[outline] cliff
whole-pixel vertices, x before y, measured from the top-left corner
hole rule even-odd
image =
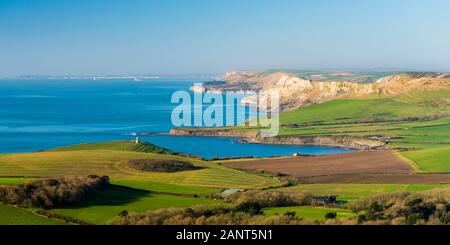
[[[301,145],[308,145],[332,147],[349,148],[363,150],[370,150],[381,149],[386,146],[386,142],[374,140],[362,137],[346,136],[333,136],[329,135],[311,136],[289,136],[261,137],[258,131],[248,130],[222,129],[210,129],[188,128],[175,128],[170,131],[170,135],[187,136],[197,136],[220,137],[232,137],[241,138],[241,141],[246,143],[263,144]]]
[[[253,143],[271,144],[294,145],[309,145],[331,147],[345,148],[349,148],[363,150],[371,150],[382,149],[387,144],[384,142],[367,139],[368,138],[349,136],[330,136],[323,135],[319,136],[279,136],[267,138],[262,138],[250,139],[246,142]]]
[[[392,96],[416,90],[420,90],[445,88],[450,86],[450,75],[441,73],[404,73],[391,75],[377,80],[370,83],[328,80],[318,81],[306,79],[296,74],[284,72],[267,72],[244,71],[240,72],[233,72],[227,73],[216,81],[205,83],[202,87],[190,88],[198,92],[221,93],[230,91],[243,93],[247,91],[279,91],[280,95],[280,106],[282,111],[286,111],[339,98],[360,97],[371,95],[378,96]],[[250,96],[244,99],[242,103],[254,104],[256,99]]]
[[[250,138],[255,138],[259,137],[259,131],[245,130],[223,129],[213,129],[191,128],[172,128],[169,134],[171,135],[184,136],[197,136],[220,137],[230,137],[243,138],[241,137]]]

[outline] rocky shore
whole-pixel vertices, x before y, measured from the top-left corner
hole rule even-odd
[[[191,128],[174,128],[170,131],[170,135],[185,136],[225,137],[231,137],[240,138],[241,142],[257,144],[269,144],[292,145],[304,145],[319,146],[343,148],[348,148],[360,150],[375,150],[384,149],[388,142],[361,137],[349,136],[336,136],[328,135],[312,136],[294,135],[270,137],[261,137],[259,131],[251,130],[227,129],[213,129]]]

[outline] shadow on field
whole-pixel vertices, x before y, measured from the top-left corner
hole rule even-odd
[[[116,185],[112,185],[110,188],[104,189],[96,192],[80,202],[74,206],[61,207],[67,209],[75,209],[87,207],[92,206],[116,206],[125,205],[136,201],[142,198],[152,197],[153,195],[150,191],[138,190]]]

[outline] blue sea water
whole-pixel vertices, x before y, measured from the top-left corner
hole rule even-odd
[[[146,132],[167,132],[173,127],[171,123],[171,111],[177,104],[171,104],[172,93],[179,90],[187,91],[194,81],[182,81],[174,79],[156,79],[137,82],[125,79],[117,80],[50,80],[0,80],[0,153],[28,152],[87,142],[99,142],[115,140],[133,140],[135,133]],[[309,146],[292,146],[249,144],[242,144],[230,138],[164,136],[160,134],[141,137],[145,140],[177,152],[199,155],[206,158],[221,157],[289,155],[298,151],[309,154],[330,154],[351,151],[347,149],[330,148]]]

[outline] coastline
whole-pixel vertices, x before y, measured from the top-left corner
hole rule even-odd
[[[261,137],[258,131],[252,130],[228,129],[216,129],[194,128],[172,128],[169,135],[178,136],[190,136],[213,137],[229,137],[238,138],[240,142],[244,143],[259,144],[288,145],[313,146],[329,147],[340,148],[353,149],[361,151],[380,150],[385,149],[387,142],[379,141],[363,137],[347,136],[323,135],[316,136],[294,135],[281,135],[273,137]]]

